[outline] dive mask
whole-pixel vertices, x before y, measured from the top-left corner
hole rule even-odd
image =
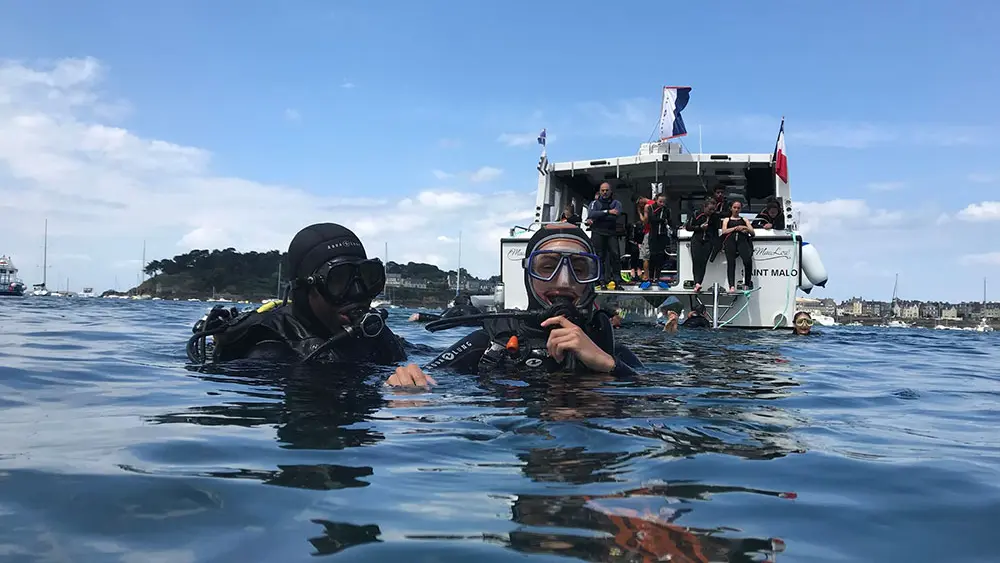
[[[364,260],[352,259],[335,259],[324,264],[312,275],[306,279],[306,284],[318,286],[333,302],[340,302],[373,298],[384,290],[386,280],[385,267],[378,258]]]
[[[552,281],[563,267],[569,267],[572,279],[581,284],[595,283],[600,279],[601,269],[601,259],[596,255],[591,253],[575,251],[545,250],[535,250],[523,259],[522,265],[531,277],[538,280],[547,282]]]

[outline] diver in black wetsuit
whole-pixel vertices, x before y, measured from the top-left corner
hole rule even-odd
[[[727,274],[731,293],[736,291],[735,277],[736,259],[737,255],[741,258],[744,266],[745,289],[752,289],[752,269],[753,247],[752,239],[754,234],[754,229],[746,220],[739,216],[742,206],[741,201],[733,201],[730,206],[730,216],[723,219],[721,236],[723,237],[723,246],[727,261]]]
[[[485,312],[473,305],[471,297],[463,292],[461,292],[453,299],[453,306],[446,309],[440,314],[428,313],[421,312],[415,313],[408,318],[412,322],[417,322],[421,323],[434,321],[442,319],[478,314]]]
[[[209,336],[215,341],[210,356],[213,363],[239,359],[308,360],[367,362],[384,365],[404,361],[407,357],[402,340],[384,325],[384,313],[370,309],[371,300],[383,290],[385,282],[385,266],[376,258],[368,259],[363,245],[354,233],[340,224],[322,223],[303,228],[291,241],[286,258],[291,303],[268,304],[257,309],[244,312],[216,307],[193,327],[195,334],[188,342],[188,356],[194,363],[208,360],[206,341]]]
[[[686,328],[711,328],[711,323],[706,316],[706,308],[702,303],[698,303],[684,321],[680,325]]]
[[[479,316],[474,321],[482,327],[457,342],[426,365],[424,369],[448,368],[467,374],[541,369],[547,371],[573,371],[607,373],[618,376],[631,374],[643,364],[626,347],[615,343],[609,312],[596,307],[594,284],[600,280],[600,259],[594,252],[590,240],[580,228],[563,223],[553,223],[543,227],[528,241],[523,262],[529,303],[528,311]],[[407,377],[418,384],[425,373],[407,368],[389,383],[407,384]],[[444,325],[460,326],[460,318],[438,321]],[[432,331],[437,328],[433,323],[426,327]]]
[[[706,199],[703,203],[700,212],[690,216],[684,229],[692,232],[690,247],[693,270],[694,292],[700,292],[708,264],[714,250],[718,245],[718,229],[715,225],[714,218],[716,203],[714,199]]]

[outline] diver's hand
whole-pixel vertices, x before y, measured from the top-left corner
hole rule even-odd
[[[598,347],[579,326],[571,322],[563,316],[558,316],[547,319],[541,323],[541,327],[554,327],[549,334],[547,345],[548,353],[557,361],[562,362],[567,353],[573,353],[585,365],[589,368],[599,372],[610,372],[614,370],[615,364],[614,358]]]
[[[426,374],[415,364],[410,364],[405,366],[397,367],[393,375],[385,383],[386,386],[400,387],[426,387],[437,384],[435,380],[430,376]]]

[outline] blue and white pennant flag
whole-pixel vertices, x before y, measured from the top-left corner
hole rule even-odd
[[[688,103],[690,96],[691,87],[685,87],[665,86],[663,90],[660,125],[660,137],[661,141],[688,135],[682,118],[681,113]]]

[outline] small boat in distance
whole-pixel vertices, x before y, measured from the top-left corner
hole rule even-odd
[[[25,284],[18,278],[17,274],[18,270],[13,263],[9,256],[4,255],[0,257],[0,296],[23,296],[25,291]]]

